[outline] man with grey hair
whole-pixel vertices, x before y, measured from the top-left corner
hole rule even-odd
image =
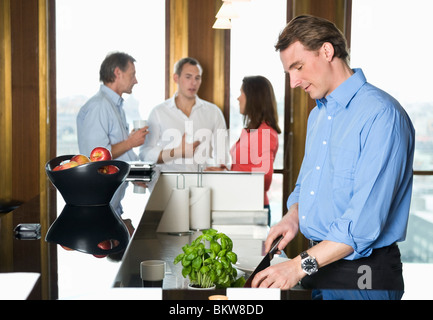
[[[229,158],[228,151],[228,137],[225,120],[221,111],[216,105],[199,98],[197,94],[202,81],[202,67],[195,58],[187,57],[178,61],[175,65],[173,79],[179,88],[174,96],[154,108],[148,117],[149,133],[144,144],[140,148],[140,159],[151,162],[160,164],[163,171],[197,171],[198,165],[211,162],[215,164],[226,164]]]
[[[116,52],[108,55],[101,64],[100,71],[100,80],[102,83],[99,91],[82,106],[77,116],[77,129],[79,152],[84,155],[89,156],[91,151],[96,147],[104,147],[110,150],[113,159],[127,161],[133,161],[138,160],[138,156],[134,152],[133,148],[142,145],[148,132],[146,127],[138,130],[134,130],[130,133],[123,106],[124,101],[122,97],[124,93],[130,94],[134,85],[138,83],[136,78],[135,59],[126,53]],[[124,211],[120,203],[126,184],[119,188],[112,200],[112,206],[119,215]]]
[[[102,82],[99,92],[86,102],[86,103],[80,110],[77,117],[77,123],[78,141],[80,153],[89,156],[94,147],[101,146],[106,148],[111,151],[113,159],[128,161],[138,160],[138,156],[134,153],[133,148],[142,145],[148,132],[146,127],[129,133],[129,128],[127,123],[123,106],[124,101],[122,97],[124,93],[130,94],[134,85],[138,83],[135,74],[135,59],[126,53],[115,52],[107,56],[101,65],[100,72],[100,81]]]

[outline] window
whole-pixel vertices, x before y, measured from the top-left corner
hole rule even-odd
[[[230,80],[230,144],[233,145],[239,137],[243,124],[243,119],[239,112],[239,104],[237,100],[239,95],[243,77],[253,75],[261,75],[266,77],[272,84],[277,98],[280,128],[284,132],[284,102],[285,76],[278,52],[275,51],[274,46],[280,33],[286,24],[286,12],[287,0],[254,0],[256,1],[235,3],[240,18],[232,19],[231,39]],[[271,224],[279,221],[282,216],[282,189],[283,184],[282,173],[274,173],[271,189],[268,194],[271,208]],[[283,134],[279,134],[279,150],[274,165],[274,170],[284,168],[284,147]]]
[[[426,263],[433,264],[433,244],[432,240],[433,216],[433,99],[431,95],[431,83],[430,76],[433,71],[433,63],[430,57],[433,45],[426,35],[426,30],[433,30],[433,21],[429,14],[433,9],[433,2],[426,0],[416,0],[408,2],[403,0],[353,0],[352,19],[351,62],[352,67],[362,67],[368,81],[393,95],[399,101],[409,114],[415,127],[416,135],[414,170],[414,182],[409,222],[406,241],[399,244],[405,269],[405,282],[413,280],[423,287],[415,290],[429,289],[424,280]],[[426,295],[414,298],[426,299]],[[405,291],[410,294],[409,290]]]
[[[81,106],[99,90],[99,68],[104,58],[109,52],[120,51],[128,53],[136,59],[137,78],[138,82],[131,95],[123,95],[125,102],[124,106],[128,122],[132,123],[134,119],[141,118],[145,119],[152,108],[165,99],[165,1],[155,1],[150,5],[147,1],[137,0],[126,0],[122,1],[114,0],[56,0],[57,100],[57,155],[78,153],[76,125],[76,116]]]
[[[150,5],[148,1],[138,0],[56,0],[57,99],[57,155],[78,154],[76,123],[76,117],[81,106],[99,90],[99,68],[107,53],[114,51],[123,51],[133,56],[136,60],[136,68],[138,84],[134,86],[133,93],[129,95],[123,95],[125,102],[124,106],[128,122],[140,117],[146,119],[152,108],[165,99],[165,1],[155,1]],[[91,255],[86,255],[58,249],[58,259],[68,263],[60,263],[58,270],[59,298],[75,296],[82,280],[86,284],[89,280],[97,286],[105,286],[106,279],[115,277],[118,267],[115,263],[108,265],[100,259],[96,259]],[[76,275],[80,266],[86,266],[85,275],[101,275],[90,279],[85,276],[74,282],[70,279],[77,279]],[[58,201],[59,209],[63,205],[63,201]],[[84,264],[76,262],[83,260]]]

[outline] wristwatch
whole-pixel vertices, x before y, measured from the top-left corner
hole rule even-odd
[[[304,272],[309,275],[311,275],[317,272],[318,270],[318,265],[316,260],[315,257],[310,256],[306,251],[305,251],[300,254],[301,258],[301,267]]]

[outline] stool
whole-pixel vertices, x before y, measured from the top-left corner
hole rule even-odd
[[[10,212],[14,210],[20,206],[23,202],[15,200],[11,200],[7,201],[3,200],[0,200],[0,214],[5,214]]]

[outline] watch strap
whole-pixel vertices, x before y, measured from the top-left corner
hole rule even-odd
[[[304,251],[300,253],[301,259],[304,259],[308,257],[310,255],[305,251]]]

